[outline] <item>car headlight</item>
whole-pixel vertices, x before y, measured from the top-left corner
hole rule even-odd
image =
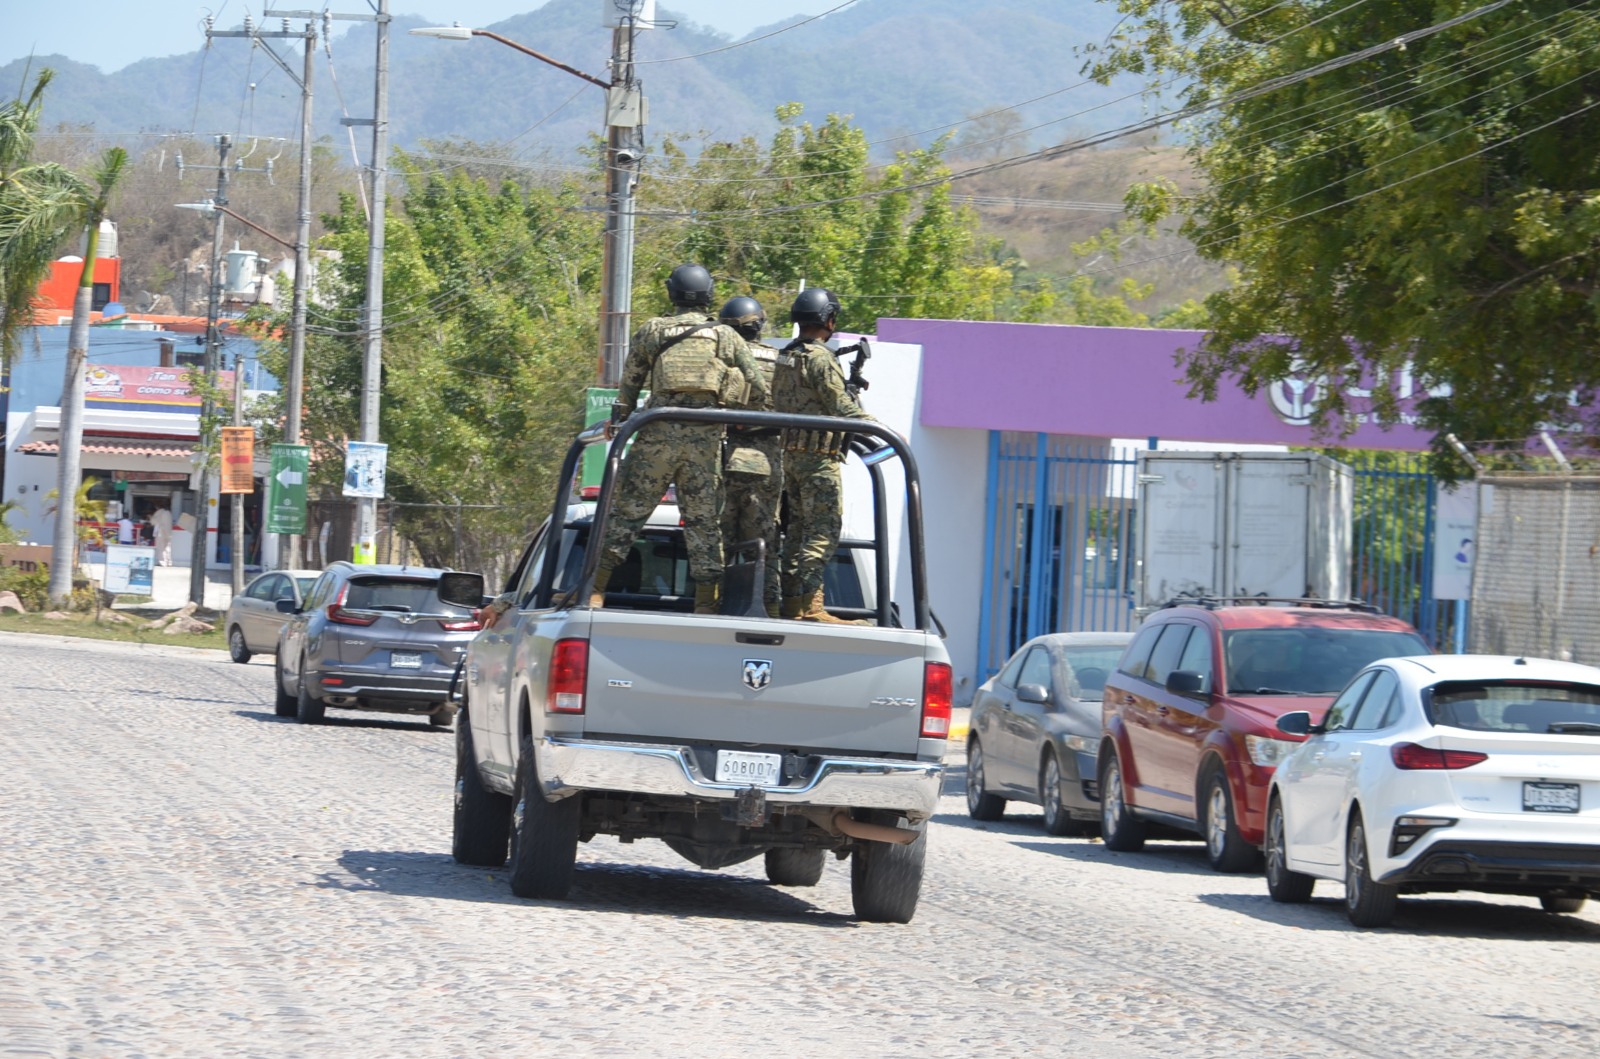
[[[1096,740],[1092,738],[1078,735],[1069,735],[1064,737],[1063,742],[1066,748],[1073,751],[1084,753],[1094,753]]]
[[[1245,740],[1247,751],[1252,762],[1258,767],[1277,767],[1299,743],[1253,735],[1246,735]]]

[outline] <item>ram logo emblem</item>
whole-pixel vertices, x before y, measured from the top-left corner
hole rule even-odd
[[[762,690],[771,683],[772,661],[760,659],[743,659],[742,680],[745,685],[755,691]]]

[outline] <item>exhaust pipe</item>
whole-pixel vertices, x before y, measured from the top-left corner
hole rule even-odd
[[[841,809],[836,812],[832,821],[835,828],[840,832],[850,837],[863,840],[901,844],[910,844],[923,832],[909,829],[859,821],[851,817],[848,811]]]

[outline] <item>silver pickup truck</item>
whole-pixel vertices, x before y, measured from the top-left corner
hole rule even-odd
[[[829,855],[850,859],[854,912],[865,921],[908,922],[918,905],[927,840],[924,828],[939,795],[951,708],[951,669],[926,598],[919,483],[914,459],[903,438],[878,423],[766,413],[658,408],[633,417],[618,429],[596,503],[576,502],[564,484],[548,522],[527,547],[506,588],[504,613],[470,643],[460,677],[453,854],[460,863],[500,867],[510,859],[510,887],[522,898],[564,898],[572,885],[578,844],[600,835],[659,839],[695,865],[714,870],[764,855],[767,878],[780,886],[817,884]],[[835,578],[870,572],[846,616],[863,615],[871,625],[829,625],[768,618],[760,606],[767,559],[753,541],[728,569],[723,614],[697,616],[674,508],[663,508],[641,531],[601,610],[586,606],[599,558],[590,543],[607,518],[620,453],[631,434],[663,419],[855,432],[883,443],[868,457],[877,511],[878,540],[849,552]],[[894,458],[903,465],[913,607],[908,628],[890,600],[884,463]],[[560,481],[570,484],[584,446],[604,439],[591,427],[570,448]],[[458,587],[463,599],[482,588]]]

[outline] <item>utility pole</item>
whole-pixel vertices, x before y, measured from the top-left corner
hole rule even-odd
[[[209,460],[210,444],[209,421],[214,413],[212,390],[216,379],[220,352],[219,316],[222,291],[221,261],[224,239],[224,215],[220,210],[215,213],[207,319],[207,337],[203,368],[207,387],[203,397],[200,424],[200,457],[191,556],[190,601],[201,608],[205,605],[206,565],[210,521],[209,508]],[[217,136],[218,151],[217,182],[213,201],[222,206],[227,206],[228,167],[226,162],[232,141],[226,133]]]
[[[371,190],[371,214],[369,220],[369,251],[363,333],[364,343],[362,396],[360,412],[360,435],[363,442],[378,443],[382,360],[382,314],[388,133],[388,38],[390,25],[389,0],[378,0],[376,20],[375,95],[373,134]],[[377,497],[356,497],[355,561],[375,562],[377,526]]]
[[[607,151],[605,156],[607,205],[604,228],[599,383],[603,386],[617,386],[629,351],[635,227],[634,190],[637,180],[637,167],[643,155],[643,130],[648,108],[635,75],[634,59],[635,39],[641,18],[632,5],[614,1],[609,13],[616,20],[610,64],[612,82],[606,94]]]
[[[312,117],[314,60],[317,35],[314,12],[267,12],[267,16],[282,16],[281,31],[252,30],[247,18],[244,31],[214,31],[211,18],[206,19],[207,37],[248,37],[256,44],[302,89],[301,142],[296,235],[294,244],[295,262],[291,318],[284,441],[297,446],[302,443],[302,416],[307,305],[310,274],[311,182],[313,151]],[[304,44],[303,72],[298,78],[281,57],[263,42],[264,38],[300,38]],[[299,565],[302,542],[299,535],[291,535],[287,547],[278,548],[279,568],[288,569]],[[307,20],[303,32],[290,30],[290,19],[303,16]],[[325,23],[331,16],[324,12],[321,16]]]

